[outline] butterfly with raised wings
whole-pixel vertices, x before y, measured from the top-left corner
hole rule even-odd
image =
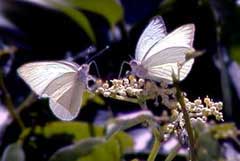
[[[49,104],[52,111],[57,118],[68,121],[76,118],[79,112],[81,107],[82,97],[84,92],[87,88],[88,81],[94,79],[89,73],[89,64],[84,64],[80,66],[75,63],[67,61],[43,61],[41,62],[37,62],[29,63],[25,64],[18,68],[17,72],[20,76],[30,87],[35,93],[41,97],[45,97],[49,98]]]
[[[194,51],[193,44],[195,28],[194,24],[187,24],[179,27],[172,32],[167,34],[166,28],[163,20],[161,16],[156,16],[151,20],[149,24],[143,32],[138,41],[135,53],[135,59],[130,61],[131,71],[132,74],[142,78],[153,80],[159,82],[162,80],[172,83],[172,74],[173,72],[177,75],[179,80],[183,80],[187,76],[191,69],[195,59],[186,60],[186,54],[190,52]]]

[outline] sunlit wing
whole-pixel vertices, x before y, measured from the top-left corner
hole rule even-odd
[[[17,71],[20,76],[31,88],[35,93],[41,96],[42,96],[43,92],[46,88],[52,81],[66,73],[73,72],[71,73],[76,73],[78,68],[78,66],[76,66],[73,64],[69,65],[69,62],[62,61],[56,62],[58,61],[46,61],[42,62],[38,62],[28,63],[21,66]]]
[[[173,47],[171,48],[167,48],[156,54],[148,58],[146,61],[142,62],[143,67],[149,70],[153,67],[170,63],[179,63],[181,64],[185,62],[186,60],[186,53],[187,53],[191,50],[195,50],[185,47]]]
[[[172,83],[172,77],[173,71],[176,76],[177,76],[180,81],[184,79],[187,76],[191,69],[194,62],[194,59],[191,59],[184,63],[184,65],[180,68],[180,72],[178,74],[178,70],[179,66],[178,63],[170,63],[164,64],[157,66],[155,66],[149,69],[148,71],[148,75],[147,77],[152,80],[158,81],[158,82],[164,79],[171,83]]]
[[[57,97],[57,99],[50,97],[49,101],[50,107],[52,111],[59,119],[68,121],[73,119],[76,118],[80,110],[81,106],[83,93],[85,90],[85,85],[82,83],[78,81],[75,81],[74,85],[71,87],[66,91],[59,97]]]
[[[140,37],[138,41],[135,53],[135,59],[139,61],[142,61],[143,58],[148,52],[155,44],[166,36],[167,32],[166,33],[166,28],[163,20],[161,16],[158,16],[154,17],[144,31]]]
[[[161,57],[164,55],[160,53],[167,48],[177,47],[181,47],[192,48],[194,37],[195,28],[194,24],[187,24],[178,28],[156,43],[154,45],[146,54],[142,59],[142,61],[143,65],[145,61],[149,61],[147,60],[154,55],[158,54],[159,57]]]

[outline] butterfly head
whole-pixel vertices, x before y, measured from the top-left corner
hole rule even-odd
[[[89,71],[89,65],[87,64],[82,64],[79,69],[80,72],[84,73],[88,73]]]
[[[80,81],[85,83],[86,84],[88,79],[89,67],[89,65],[87,64],[83,64],[83,66],[82,64],[78,70],[78,80],[80,80]]]
[[[146,69],[142,66],[141,62],[140,62],[136,60],[131,60],[129,63],[129,64],[131,68],[131,72],[132,74],[142,78],[145,78],[147,74],[147,69]]]

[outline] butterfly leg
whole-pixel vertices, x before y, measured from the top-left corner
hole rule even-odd
[[[94,76],[88,75],[86,85],[88,90],[93,91],[97,88],[97,84],[94,82],[96,82],[96,78],[92,77]],[[92,81],[95,83],[93,85],[89,86],[89,82]]]
[[[118,79],[121,77],[122,71],[125,64],[129,64],[128,65],[130,64],[126,61],[123,61],[121,65],[118,77]]]

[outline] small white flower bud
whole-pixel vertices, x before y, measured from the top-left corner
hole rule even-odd
[[[129,84],[129,80],[126,78],[124,78],[123,81],[124,86],[128,86]]]
[[[211,101],[209,97],[205,97],[207,98],[204,98],[204,102],[208,107]]]
[[[196,120],[202,123],[205,123],[205,121],[200,117],[195,118],[198,119]]]
[[[200,105],[202,104],[202,100],[198,98],[199,99],[197,99],[194,101],[195,105],[199,106]]]
[[[140,78],[138,81],[139,86],[142,87],[144,85],[145,81],[145,80]]]
[[[210,109],[212,113],[218,110],[217,109],[215,106],[211,106]]]
[[[133,87],[136,88],[138,88],[138,84],[136,83],[134,83]]]
[[[117,92],[120,94],[118,95],[125,96],[123,97],[127,96],[127,93],[125,91],[121,90]]]
[[[107,91],[106,90],[103,94],[104,97],[109,97],[111,93]]]
[[[117,86],[118,80],[116,79],[114,79],[111,81],[114,86]]]
[[[117,84],[118,86],[122,86],[123,84],[123,80],[117,80]]]
[[[133,87],[127,87],[126,89],[127,93],[132,94],[133,93],[132,88]]]
[[[216,106],[218,109],[219,110],[221,111],[223,108],[223,103],[222,102],[218,102]]]
[[[99,87],[96,92],[99,93],[103,93],[104,92],[104,88],[103,87]]]
[[[105,89],[109,88],[109,84],[107,82],[103,84],[102,87]]]

